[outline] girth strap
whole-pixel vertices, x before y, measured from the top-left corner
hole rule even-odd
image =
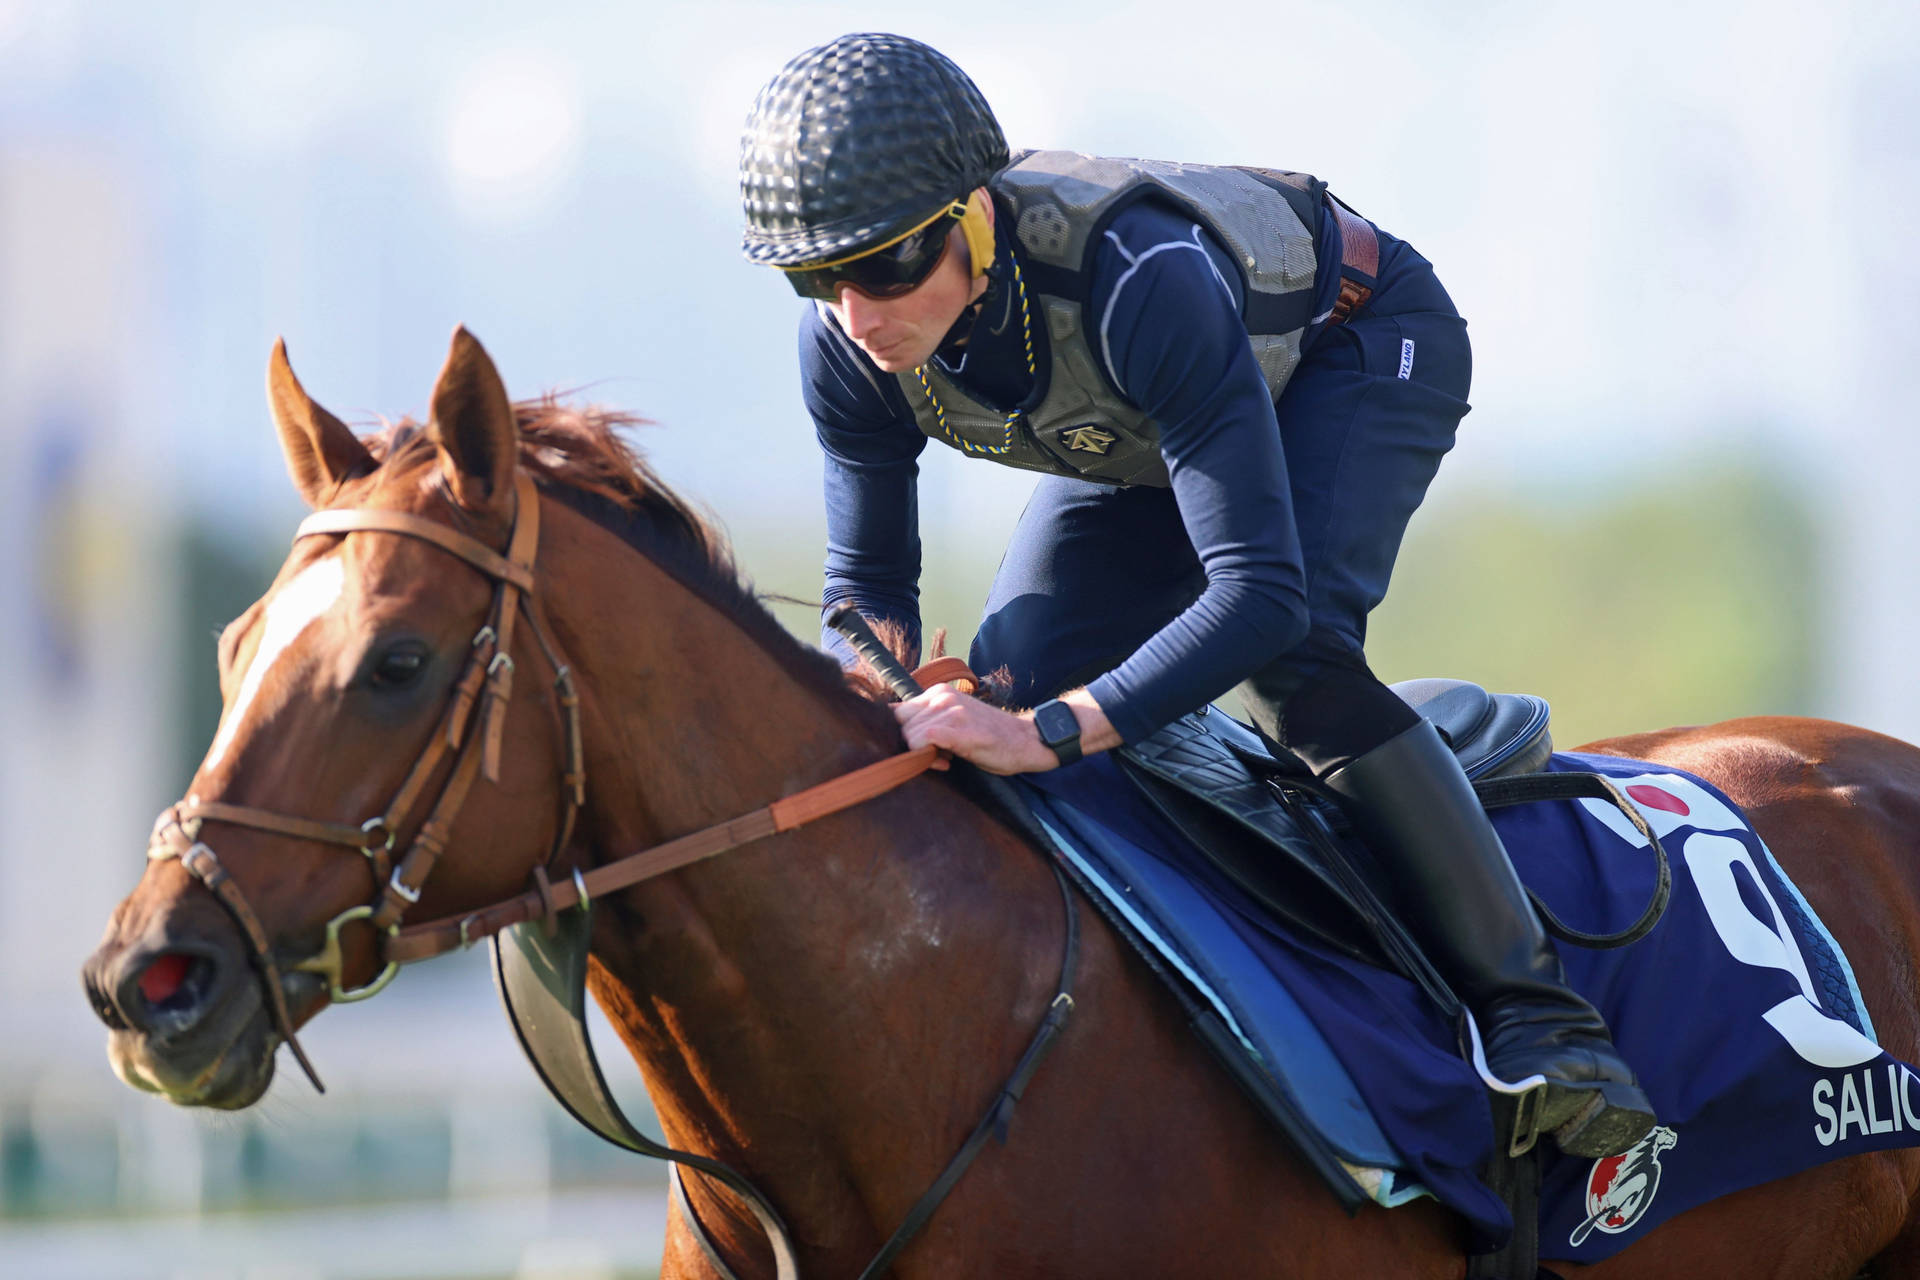
[[[1551,1274],[1539,1268],[1539,1198],[1543,1150],[1538,1144],[1518,1156],[1512,1155],[1507,1144],[1497,1141],[1487,1163],[1480,1172],[1483,1183],[1510,1209],[1514,1229],[1506,1244],[1494,1251],[1468,1256],[1465,1280],[1552,1280]],[[1512,1133],[1518,1119],[1519,1099],[1490,1092],[1495,1134]]]

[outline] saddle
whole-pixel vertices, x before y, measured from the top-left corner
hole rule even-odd
[[[1249,727],[1214,709],[1204,708],[1117,752],[1121,767],[1152,805],[1199,848],[1217,868],[1285,928],[1319,939],[1357,961],[1394,970],[1414,979],[1449,1015],[1459,1008],[1457,1000],[1390,907],[1391,890],[1369,853],[1356,841],[1345,839],[1347,823],[1336,805],[1321,795],[1304,762],[1274,747]],[[1415,712],[1432,721],[1453,748],[1470,780],[1536,773],[1552,753],[1548,703],[1530,694],[1495,694],[1462,679],[1420,679],[1390,686]]]

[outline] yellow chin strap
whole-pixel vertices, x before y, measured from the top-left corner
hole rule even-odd
[[[968,197],[960,225],[970,258],[972,277],[977,278],[985,274],[994,262],[995,244],[993,226],[986,211],[984,198],[980,189],[976,188]]]

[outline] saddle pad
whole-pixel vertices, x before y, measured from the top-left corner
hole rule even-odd
[[[1704,781],[1660,766],[1610,757],[1558,754],[1548,769],[1601,772],[1639,806],[1673,860],[1673,896],[1667,914],[1642,942],[1614,952],[1560,946],[1571,984],[1601,1009],[1651,1097],[1662,1124],[1626,1155],[1598,1161],[1547,1153],[1542,1164],[1540,1256],[1592,1263],[1613,1255],[1673,1215],[1718,1196],[1858,1152],[1920,1144],[1920,1092],[1911,1067],[1880,1051],[1845,955],[1732,804]],[[1452,1024],[1404,977],[1356,965],[1324,944],[1283,932],[1162,820],[1104,756],[1025,780],[1040,818],[1088,883],[1137,923],[1171,968],[1227,1017],[1245,1053],[1284,1090],[1380,1204],[1428,1193],[1464,1216],[1477,1250],[1498,1246],[1512,1230],[1506,1209],[1477,1177],[1494,1144],[1487,1093]],[[1493,814],[1521,877],[1572,927],[1594,932],[1620,929],[1639,914],[1654,887],[1654,859],[1631,824],[1601,801],[1585,801],[1521,805]]]

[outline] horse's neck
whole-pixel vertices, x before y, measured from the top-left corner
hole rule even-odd
[[[883,1226],[867,1219],[868,1206],[898,1199],[892,1168],[924,1170],[950,1135],[926,1135],[925,1118],[981,1107],[995,1082],[975,1076],[1015,1057],[1051,991],[1059,907],[1046,871],[1012,836],[944,783],[923,779],[862,806],[639,887],[601,912],[594,939],[594,991],[640,1064],[668,1139],[744,1167],[809,1234],[844,1234],[855,1253]],[[882,747],[718,613],[681,592],[669,620],[661,594],[647,600],[653,637],[670,636],[687,660],[677,671],[662,653],[631,655],[632,641],[579,661],[595,675],[600,731],[588,762],[596,799],[589,826],[606,857],[736,816],[880,756]],[[758,1232],[713,1202],[723,1220],[715,1229],[744,1246]],[[624,647],[627,676],[607,681],[596,673],[619,668]]]

